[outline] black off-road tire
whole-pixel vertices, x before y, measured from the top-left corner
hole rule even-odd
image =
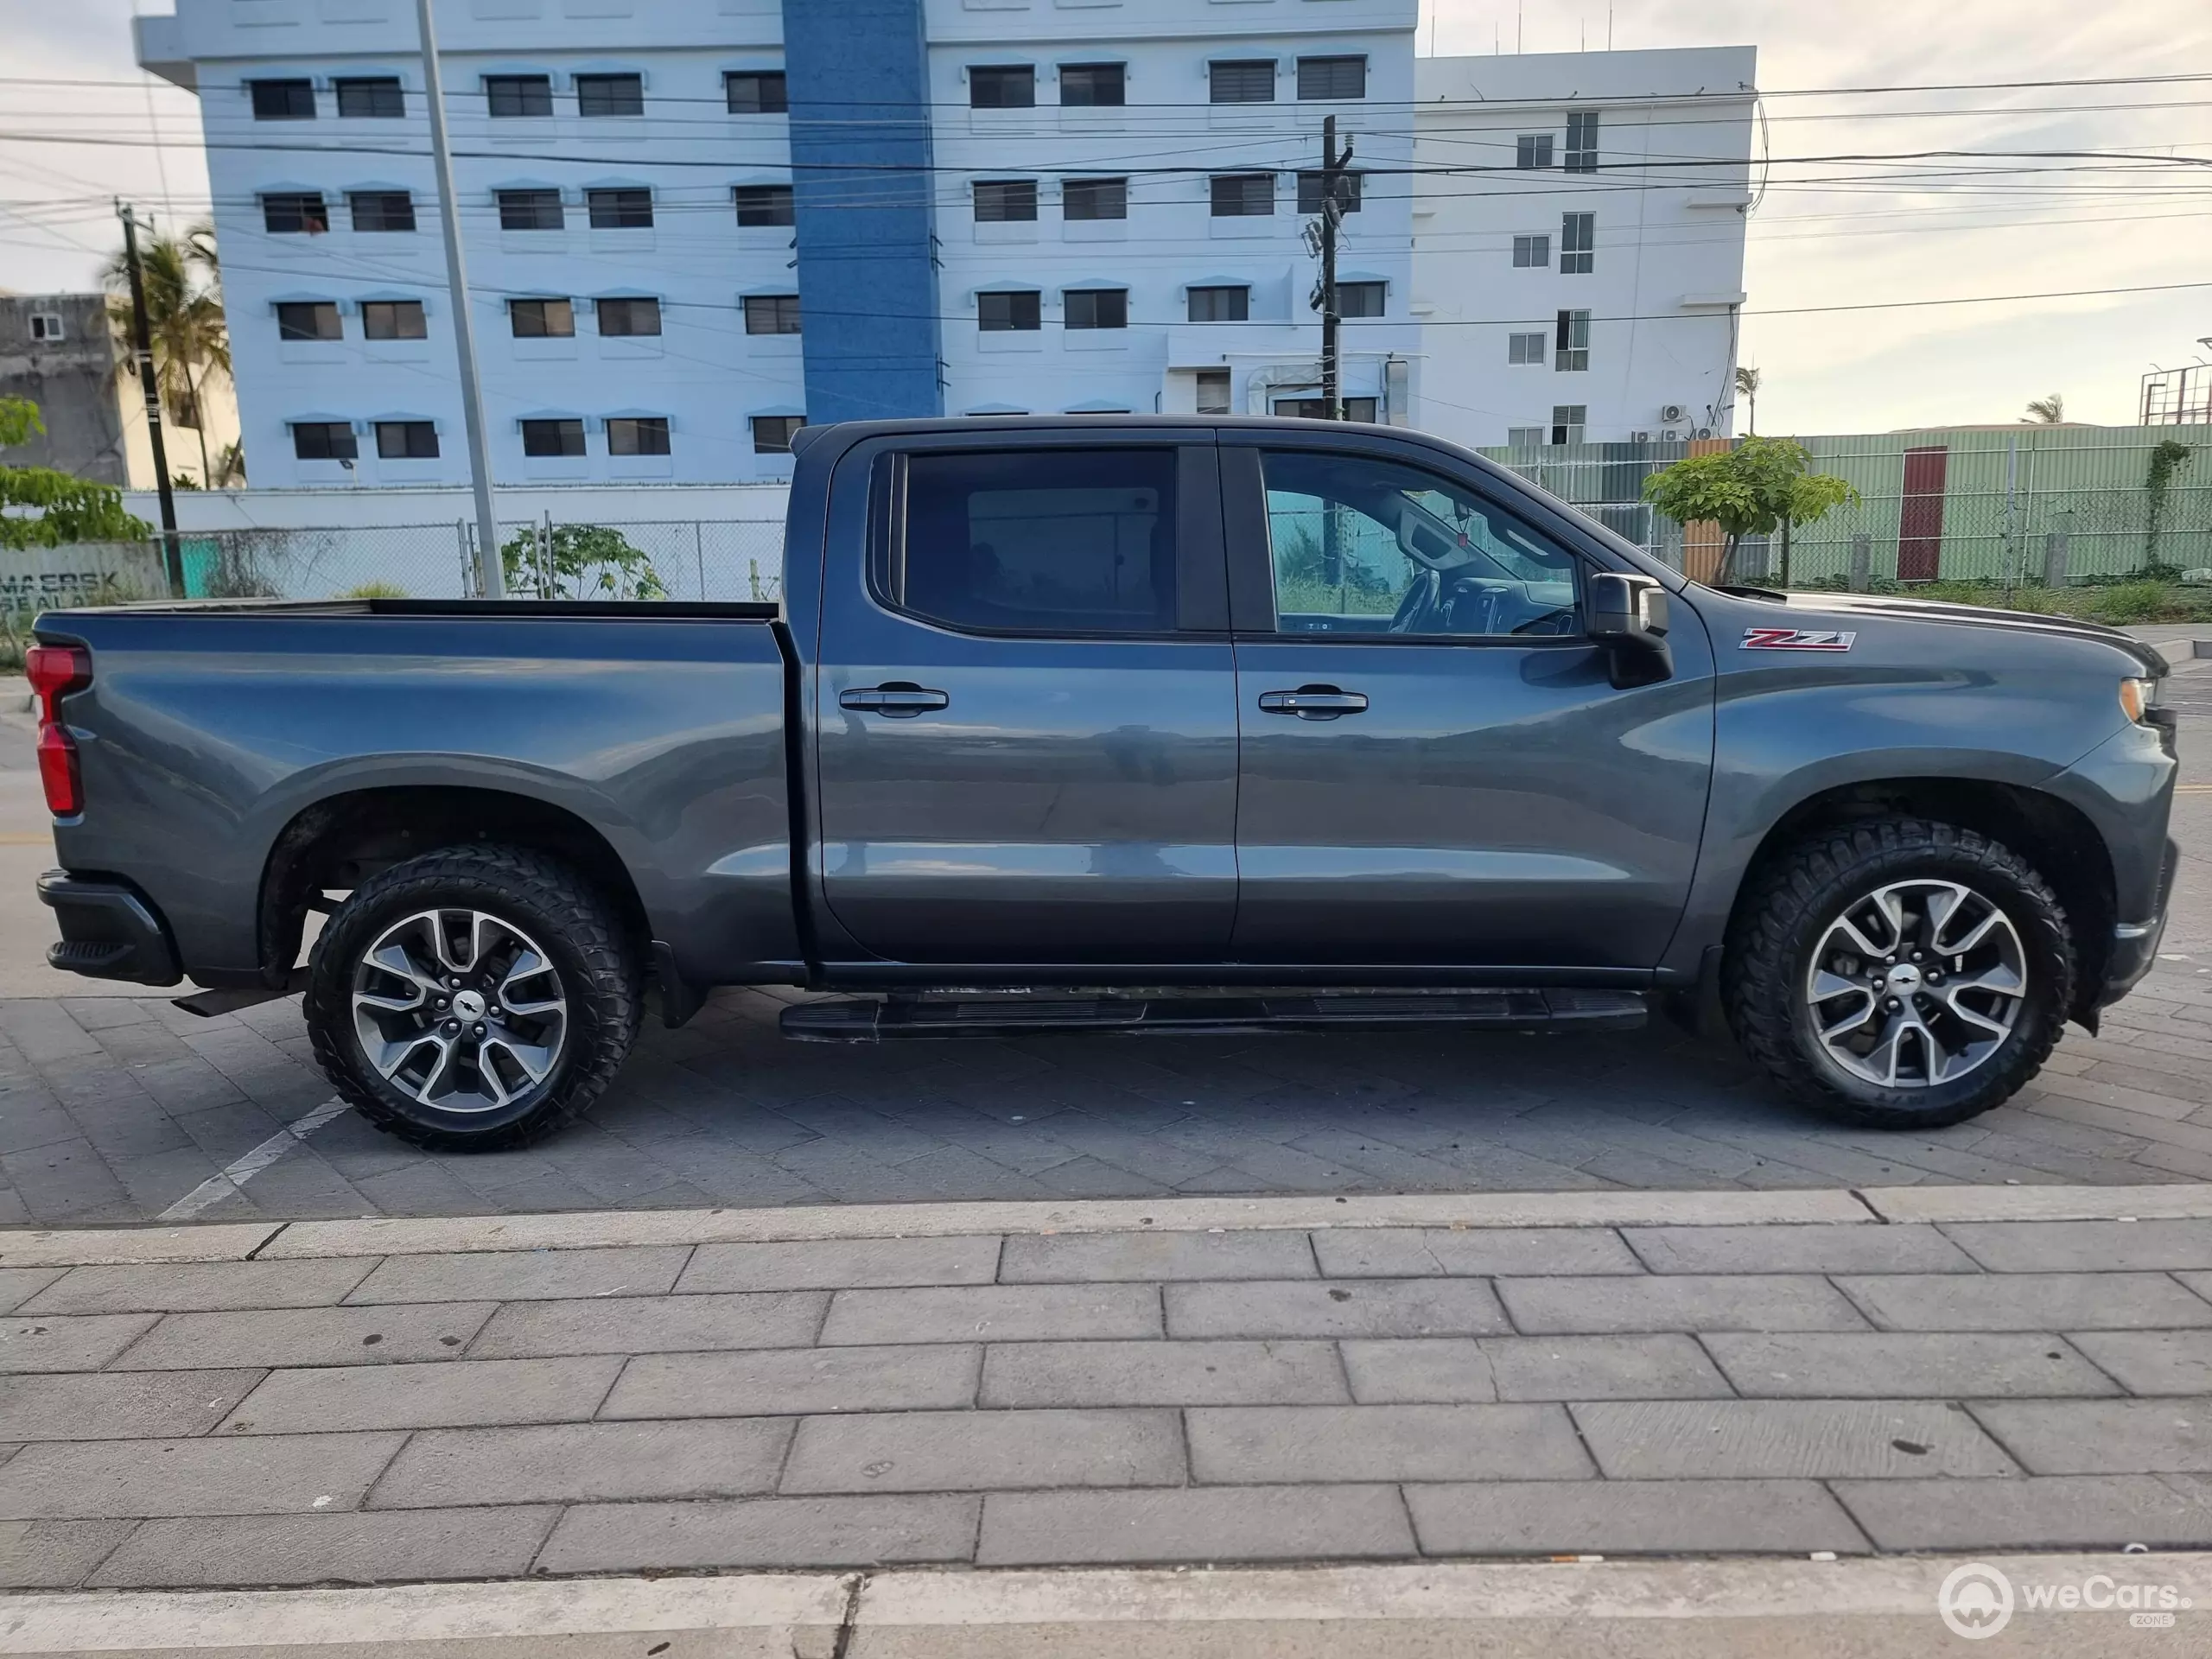
[[[2074,945],[2064,913],[2039,872],[2005,846],[1970,829],[1912,817],[1861,821],[1818,831],[1764,865],[1739,906],[1724,957],[1721,990],[1729,1023],[1741,1047],[1792,1096],[1847,1123],[1886,1129],[1928,1129],[1963,1122],[2005,1102],[2038,1072],[2063,1033],[2076,971]],[[1802,988],[1822,933],[1846,906],[1886,884],[1923,877],[1954,880],[1970,887],[2005,910],[2027,957],[2028,990],[2012,1028],[1997,1052],[1964,1076],[1935,1085],[1893,1089],[1853,1075],[1825,1058]]]
[[[550,1135],[589,1108],[620,1069],[639,1031],[644,1009],[641,975],[613,907],[596,888],[569,867],[541,854],[509,846],[473,844],[434,850],[392,867],[361,884],[334,914],[312,950],[304,1011],[316,1058],[340,1096],[377,1128],[415,1146],[442,1151],[491,1151],[522,1147]],[[353,1024],[353,990],[356,963],[387,928],[413,912],[446,907],[483,911],[519,926],[553,963],[568,1002],[567,1040],[557,1062],[539,1084],[518,1096],[511,1109],[467,1115],[438,1110],[387,1082],[369,1062]]]

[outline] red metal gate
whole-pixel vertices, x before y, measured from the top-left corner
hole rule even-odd
[[[1897,559],[1897,575],[1900,582],[1933,582],[1939,575],[1946,488],[1948,451],[1942,445],[1906,449],[1904,459],[1904,479]]]

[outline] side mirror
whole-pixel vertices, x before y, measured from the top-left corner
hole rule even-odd
[[[1589,637],[1607,646],[1611,661],[1613,684],[1621,689],[1669,678],[1673,671],[1671,652],[1666,640],[1669,622],[1669,594],[1660,582],[1649,576],[1599,571],[1587,578],[1586,630]]]

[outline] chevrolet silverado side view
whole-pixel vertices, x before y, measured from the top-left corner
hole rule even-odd
[[[553,1130],[604,1090],[639,1033],[647,983],[674,1026],[715,985],[779,984],[836,993],[787,1009],[786,1033],[822,1041],[1029,1032],[1634,1025],[1653,1001],[1705,1030],[1719,1016],[1776,1081],[1815,1107],[1858,1123],[1924,1129],[1991,1109],[2037,1073],[2069,1018],[2090,1027],[2152,963],[2171,879],[2176,724],[2156,703],[2164,663],[2122,633],[2074,621],[1878,597],[1700,586],[1507,471],[1442,442],[1388,427],[1285,420],[1099,416],[849,423],[801,433],[791,491],[782,606],[380,601],[158,605],[47,613],[29,664],[60,866],[40,884],[60,927],[56,968],[154,986],[194,980],[200,1012],[301,991],[315,1049],[340,1094],[385,1130],[428,1147],[511,1147]],[[327,919],[301,967],[308,912]]]

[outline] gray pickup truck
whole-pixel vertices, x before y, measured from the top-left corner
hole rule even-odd
[[[802,986],[784,1028],[817,1040],[1028,1032],[1633,1025],[1651,1004],[1735,1038],[1783,1086],[1853,1122],[1919,1129],[2002,1103],[2038,1070],[2069,1018],[2090,1026],[2153,962],[2171,879],[2176,724],[2157,705],[2163,663],[2125,635],[2091,625],[1890,598],[1719,589],[1693,583],[1508,471],[1414,432],[1301,421],[1092,417],[847,424],[802,433],[790,502],[783,606],[386,601],[130,607],[46,614],[31,666],[60,865],[41,885],[60,925],[56,968],[156,986],[194,980],[201,1011],[302,990],[315,1046],[340,1094],[390,1132],[442,1148],[511,1147],[557,1127],[604,1090],[638,1033],[648,982],[676,1025],[716,985]],[[301,968],[308,913],[328,916]]]

